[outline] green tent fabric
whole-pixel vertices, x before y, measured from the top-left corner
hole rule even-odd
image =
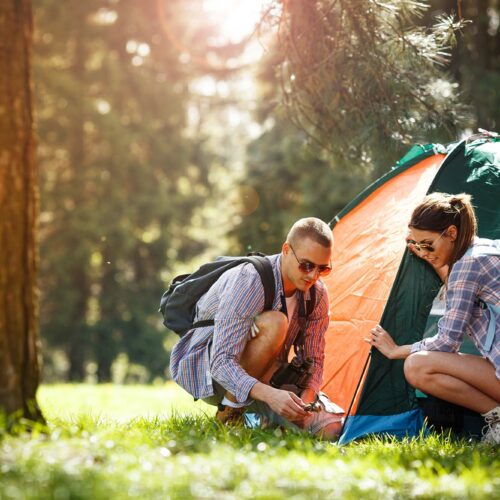
[[[479,236],[494,239],[500,238],[500,145],[498,141],[488,143],[483,140],[467,144],[465,140],[455,148],[446,159],[430,187],[428,192],[467,193],[471,194],[476,205]],[[420,259],[407,251],[404,257],[390,295],[380,324],[388,331],[393,332],[399,344],[410,344],[421,339],[433,301],[442,283],[431,268]],[[369,370],[358,407],[357,414],[378,414],[383,415],[404,412],[417,407],[415,392],[402,376],[402,361],[392,362],[374,349]],[[481,200],[480,204],[474,200]]]
[[[469,139],[447,147],[449,151],[426,192],[467,193],[472,195],[478,221],[478,233],[480,237],[500,239],[500,139],[482,136]],[[380,321],[381,325],[392,334],[398,344],[410,344],[422,339],[433,301],[441,285],[439,278],[427,264],[406,249],[403,256]],[[405,381],[402,361],[391,361],[372,348],[370,363],[363,383],[355,416],[347,420],[360,419],[366,416],[386,418],[389,425],[385,429],[382,418],[375,426],[368,425],[366,432],[375,432],[391,433],[391,417],[397,415],[410,415],[419,408],[415,390]],[[388,175],[395,176],[403,169],[409,168],[437,150],[436,145],[411,150]],[[371,186],[339,214],[338,220],[351,210],[373,190]],[[351,428],[345,429],[351,436],[343,436],[345,443],[363,433],[358,429],[354,431],[355,422],[350,422]],[[379,185],[385,181],[384,177],[375,183]]]

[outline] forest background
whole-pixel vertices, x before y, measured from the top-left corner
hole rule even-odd
[[[33,74],[41,199],[40,230],[40,315],[44,382],[66,381],[159,383],[168,378],[169,354],[177,337],[163,327],[158,310],[160,296],[174,275],[194,269],[202,262],[222,254],[242,254],[251,249],[276,254],[290,224],[301,216],[317,216],[328,222],[357,193],[391,167],[414,142],[449,142],[480,128],[498,131],[500,120],[500,6],[498,0],[409,2],[325,1],[253,2],[233,0],[231,10],[216,0],[173,0],[169,2],[122,0],[66,0],[64,9],[56,0],[34,0],[34,43]],[[411,26],[417,33],[406,38],[403,49],[394,34]],[[436,44],[436,39],[449,48],[449,58]],[[289,23],[283,27],[283,8],[287,9]]]

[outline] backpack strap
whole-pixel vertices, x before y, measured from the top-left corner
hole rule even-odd
[[[470,256],[487,255],[500,256],[500,240],[491,240],[483,238],[476,238],[475,242],[469,247],[464,255],[470,257]]]
[[[259,274],[264,287],[264,311],[271,310],[274,302],[275,294],[275,281],[273,268],[268,258],[257,254],[251,254],[247,256],[248,261],[252,263]]]
[[[305,302],[307,303],[306,310],[306,317],[309,317],[310,315],[313,311],[315,307],[316,303],[316,287],[314,286],[309,290],[310,297],[308,301]]]
[[[270,260],[261,254],[254,253],[256,254],[251,254],[241,259],[242,264],[248,262],[254,266],[260,277],[264,288],[264,307],[263,311],[271,310],[274,302],[275,294],[275,284],[274,273]],[[214,319],[209,319],[196,322],[192,325],[192,329],[214,325]]]
[[[500,323],[500,306],[490,303],[478,298],[474,303],[479,306],[483,309],[489,309],[490,317],[488,325],[487,334],[483,347],[487,353],[490,351],[492,346],[496,331],[496,326],[499,321]]]

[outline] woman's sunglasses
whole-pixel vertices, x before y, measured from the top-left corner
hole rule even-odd
[[[298,263],[298,267],[300,271],[306,274],[310,273],[317,268],[319,276],[325,276],[329,274],[332,270],[331,265],[318,265],[313,263],[309,261],[303,261],[299,260],[292,246],[289,243],[289,246]]]
[[[419,243],[414,240],[410,239],[406,239],[406,242],[408,246],[410,245],[415,249],[420,252],[421,251],[433,252],[435,251],[435,247],[433,246],[435,243],[437,241],[442,237],[447,230],[446,228],[433,243]]]

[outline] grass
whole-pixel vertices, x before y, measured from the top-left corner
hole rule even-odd
[[[213,409],[193,400],[173,384],[159,387],[64,385],[42,387],[38,398],[48,421],[48,432],[41,429],[15,436],[2,436],[0,443],[0,498],[54,499],[189,498],[238,499],[391,498],[500,498],[500,464],[494,448],[437,435],[400,442],[372,439],[342,447],[298,434],[276,430],[227,429],[217,425],[212,418]]]
[[[139,417],[149,418],[160,417],[167,418],[174,413],[194,415],[214,414],[216,410],[201,401],[195,402],[192,397],[173,382],[169,382],[162,386],[142,385],[119,385],[105,384],[101,385],[79,384],[45,385],[38,390],[38,400],[46,418],[50,421],[55,419],[70,420],[83,415],[123,422]]]

